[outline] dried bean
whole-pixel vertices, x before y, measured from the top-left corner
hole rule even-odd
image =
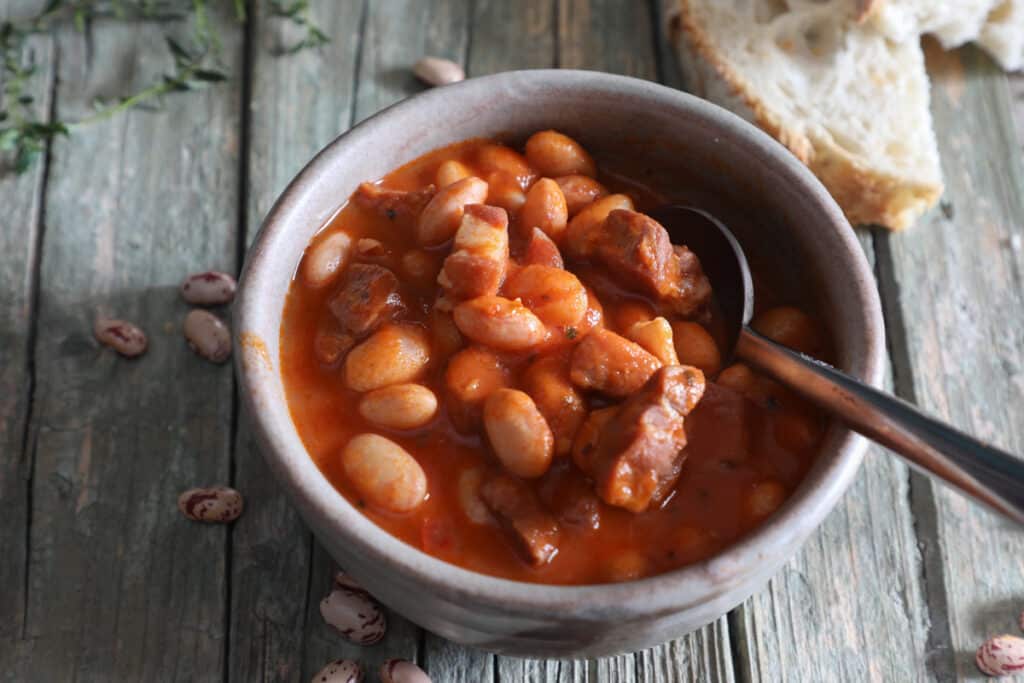
[[[327,665],[312,678],[311,683],[362,683],[364,677],[362,668],[359,663],[353,660],[339,659]]]
[[[461,81],[465,79],[465,73],[461,66],[450,60],[427,56],[417,61],[413,68],[414,75],[424,82],[432,86],[439,86]]]
[[[179,496],[178,507],[185,516],[194,521],[214,523],[224,523],[233,521],[241,515],[244,507],[244,501],[242,496],[237,490],[227,487],[213,487],[209,488],[195,488],[186,491]]]
[[[185,320],[183,329],[185,337],[193,351],[204,358],[214,363],[223,363],[230,357],[232,349],[230,332],[226,324],[213,314],[205,310],[195,309],[188,314]]]
[[[407,383],[379,388],[364,395],[358,406],[359,413],[371,424],[381,427],[401,430],[419,428],[432,420],[438,409],[438,401],[433,392],[422,385]]]
[[[229,274],[213,271],[191,274],[183,282],[180,289],[183,299],[190,304],[205,306],[221,305],[229,303],[233,300],[237,289],[236,280]]]
[[[386,629],[386,619],[380,606],[364,591],[352,589],[346,586],[340,586],[336,583],[330,594],[320,602],[320,612],[325,622],[347,639],[359,645],[371,645],[380,641],[384,636]]]
[[[385,661],[380,670],[380,675],[381,683],[432,683],[430,677],[418,666],[412,662],[406,660],[394,659]]]
[[[978,667],[985,675],[995,677],[1012,675],[1024,671],[1024,639],[1011,635],[996,635],[984,642],[977,650],[975,660]]]
[[[97,319],[94,324],[94,336],[100,343],[113,349],[125,357],[137,357],[145,352],[148,344],[146,335],[140,328],[130,322],[114,319]]]

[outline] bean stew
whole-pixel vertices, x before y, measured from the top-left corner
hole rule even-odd
[[[516,580],[557,584],[592,584],[646,577],[708,558],[759,525],[787,499],[813,463],[826,423],[823,416],[784,388],[737,363],[723,368],[721,324],[710,285],[696,256],[644,213],[665,201],[654,190],[598,163],[575,140],[553,130],[530,136],[522,150],[478,138],[428,153],[375,182],[363,183],[307,248],[288,295],[281,332],[281,362],[291,416],[312,458],[339,492],[384,530],[433,556],[475,571]],[[816,320],[794,306],[759,309],[753,327],[772,339],[815,356],[827,356],[829,342]]]

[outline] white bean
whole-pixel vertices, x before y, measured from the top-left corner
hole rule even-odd
[[[479,492],[483,477],[484,471],[483,467],[477,466],[465,470],[460,474],[458,482],[458,496],[461,508],[471,522],[478,525],[493,524],[495,520],[486,505],[480,497]]]
[[[430,677],[418,666],[412,662],[406,660],[392,659],[385,662],[380,669],[380,677],[381,683],[432,683]]]
[[[195,309],[187,315],[183,327],[184,335],[193,351],[204,358],[214,363],[223,363],[230,357],[232,349],[230,332],[226,324],[213,314],[205,310]]]
[[[438,404],[436,396],[429,388],[416,384],[399,384],[380,388],[365,394],[359,404],[359,413],[374,426],[400,430],[418,428],[429,422],[437,414]]]
[[[465,73],[462,67],[453,61],[436,57],[426,56],[417,61],[413,68],[415,76],[430,86],[439,86],[461,81],[465,79]]]
[[[242,495],[235,489],[222,486],[218,487],[189,489],[180,495],[178,501],[179,510],[188,518],[194,521],[214,523],[224,523],[233,521],[241,515],[244,507],[244,501]]]
[[[482,203],[487,199],[488,185],[484,180],[476,177],[466,177],[442,189],[429,201],[419,216],[416,235],[421,245],[435,245],[445,242],[455,234],[461,221],[465,205]]]
[[[350,236],[343,232],[335,232],[315,244],[309,248],[302,263],[301,273],[304,280],[307,285],[314,288],[321,288],[329,284],[339,275],[346,265],[350,252],[352,241]]]
[[[427,482],[425,473],[414,457],[393,441],[375,434],[361,434],[350,440],[341,453],[342,465],[346,475],[359,494],[371,505],[392,512],[408,512],[419,506],[427,495]]]
[[[350,351],[345,362],[345,375],[348,386],[354,390],[364,392],[395,384],[407,383],[415,380],[430,360],[430,348],[428,336],[424,329],[411,325],[389,324],[379,330],[361,344]]]
[[[471,339],[490,347],[502,350],[515,351],[527,350],[544,341],[547,335],[544,325],[536,315],[520,302],[497,296],[482,296],[462,303],[455,307],[453,315],[456,324],[461,332]]]
[[[137,357],[146,351],[148,343],[145,333],[138,327],[130,322],[114,319],[97,319],[94,323],[94,336],[101,343],[113,349],[124,357]]]
[[[379,605],[364,592],[353,590],[335,585],[334,590],[320,602],[320,612],[325,622],[350,641],[359,645],[369,645],[379,642],[386,632],[386,618]]]
[[[509,472],[523,478],[536,478],[544,474],[551,465],[554,441],[552,431],[530,396],[522,391],[502,388],[495,392],[485,401],[483,413],[484,424],[491,446],[498,458]]]
[[[236,280],[229,274],[213,271],[191,274],[183,282],[180,289],[183,299],[190,304],[206,306],[229,304],[234,298],[237,288]]]
[[[328,664],[311,678],[311,683],[362,683],[363,679],[363,670],[359,663],[354,660],[340,659]]]

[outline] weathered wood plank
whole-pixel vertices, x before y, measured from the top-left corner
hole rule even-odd
[[[329,587],[329,560],[314,552],[312,537],[269,471],[252,436],[247,416],[242,415],[237,429],[235,483],[247,497],[247,513],[233,526],[231,554],[231,625],[228,669],[232,681],[305,681],[329,659],[340,657],[341,638],[324,630],[316,607]],[[251,8],[249,135],[245,213],[245,242],[251,242],[270,206],[289,181],[313,155],[350,125],[363,2],[320,0],[310,5],[310,19],[333,38],[327,46],[290,55],[278,54],[298,39],[291,24],[271,16],[268,2],[257,2]],[[311,575],[314,558],[320,559],[321,571],[313,584]]]
[[[1010,75],[1009,80],[1015,121],[1018,140],[1021,144],[1024,144],[1024,72],[1018,72],[1018,73]]]
[[[176,498],[185,487],[228,481],[231,403],[231,367],[209,365],[186,348],[179,326],[187,310],[176,290],[183,275],[200,268],[232,268],[236,250],[239,88],[237,81],[206,90],[167,98],[159,110],[134,110],[80,130],[54,146],[45,203],[46,237],[43,244],[36,365],[37,379],[31,427],[35,453],[30,540],[29,590],[24,670],[9,674],[16,680],[220,680],[223,674],[226,596],[225,553],[226,527],[190,524],[176,509]],[[110,98],[150,81],[171,67],[159,26],[98,21],[79,34],[69,28],[59,33],[57,116],[72,120],[88,114],[96,97]],[[114,314],[137,322],[149,333],[150,349],[142,359],[127,361],[94,343],[91,330],[96,313]],[[222,38],[225,67],[239,73],[241,32],[231,16],[215,10],[211,17]]]
[[[895,367],[897,387],[904,395],[968,431],[1018,454],[1024,451],[1024,424],[1019,420],[1024,399],[1024,293],[1021,281],[1024,259],[1021,246],[1024,229],[1024,175],[1005,76],[974,48],[946,55],[928,54],[933,81],[933,109],[938,129],[948,133],[938,136],[946,178],[945,211],[936,211],[912,231],[886,238],[881,264],[899,287],[898,298],[889,313],[893,344],[903,349],[894,358],[904,361]],[[929,597],[944,600],[943,615],[932,614],[933,634],[929,641],[931,664],[939,677],[976,677],[973,651],[986,637],[1002,632],[1016,633],[1024,585],[1020,559],[1024,553],[1024,539],[1019,530],[945,487],[914,476],[915,512],[934,537],[924,538]]]
[[[908,470],[900,461],[872,445],[858,479],[822,527],[771,582],[766,590],[757,594],[731,615],[741,678],[756,681],[925,680],[928,676],[923,655],[927,645],[929,613],[920,579],[921,561],[909,499]],[[874,262],[873,235],[866,231],[857,231],[870,261]],[[882,281],[882,296],[889,295]]]
[[[12,670],[24,629],[27,576],[27,530],[30,515],[31,455],[26,429],[35,380],[32,360],[38,267],[38,247],[42,232],[42,195],[45,183],[46,160],[40,160],[24,175],[16,175],[11,168],[0,165],[0,206],[5,207],[0,217],[0,317],[0,547],[5,548],[0,563],[0,613],[5,616],[0,625],[0,670]],[[37,71],[26,85],[25,92],[34,96],[33,115],[46,119],[55,77],[52,39],[48,36],[34,36],[26,46],[26,62],[37,64]],[[0,22],[33,11],[33,6],[20,7],[26,3],[14,3],[0,7]]]

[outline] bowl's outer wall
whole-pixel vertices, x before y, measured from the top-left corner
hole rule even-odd
[[[318,538],[334,558],[383,602],[428,629],[456,641],[504,653],[538,656],[597,656],[649,647],[704,625],[752,594],[781,566],[820,523],[855,476],[866,444],[838,425],[829,429],[820,459],[794,496],[762,528],[712,560],[641,581],[599,586],[563,587],[522,584],[469,572],[434,559],[383,532],[337,493],[308,456],[288,412],[279,370],[279,329],[285,296],[306,244],[363,180],[374,179],[431,150],[467,138],[490,135],[521,140],[538,129],[555,128],[577,138],[597,155],[641,155],[667,178],[700,176],[726,212],[740,205],[746,213],[765,219],[739,238],[745,245],[764,244],[781,266],[791,268],[815,295],[817,308],[836,340],[836,364],[855,376],[877,385],[881,381],[883,338],[880,308],[871,269],[840,210],[810,173],[773,140],[731,114],[682,93],[648,82],[603,74],[562,70],[505,73],[433,90],[392,107],[343,135],[313,160],[277,201],[248,255],[236,312],[236,357],[243,393],[267,461]]]

